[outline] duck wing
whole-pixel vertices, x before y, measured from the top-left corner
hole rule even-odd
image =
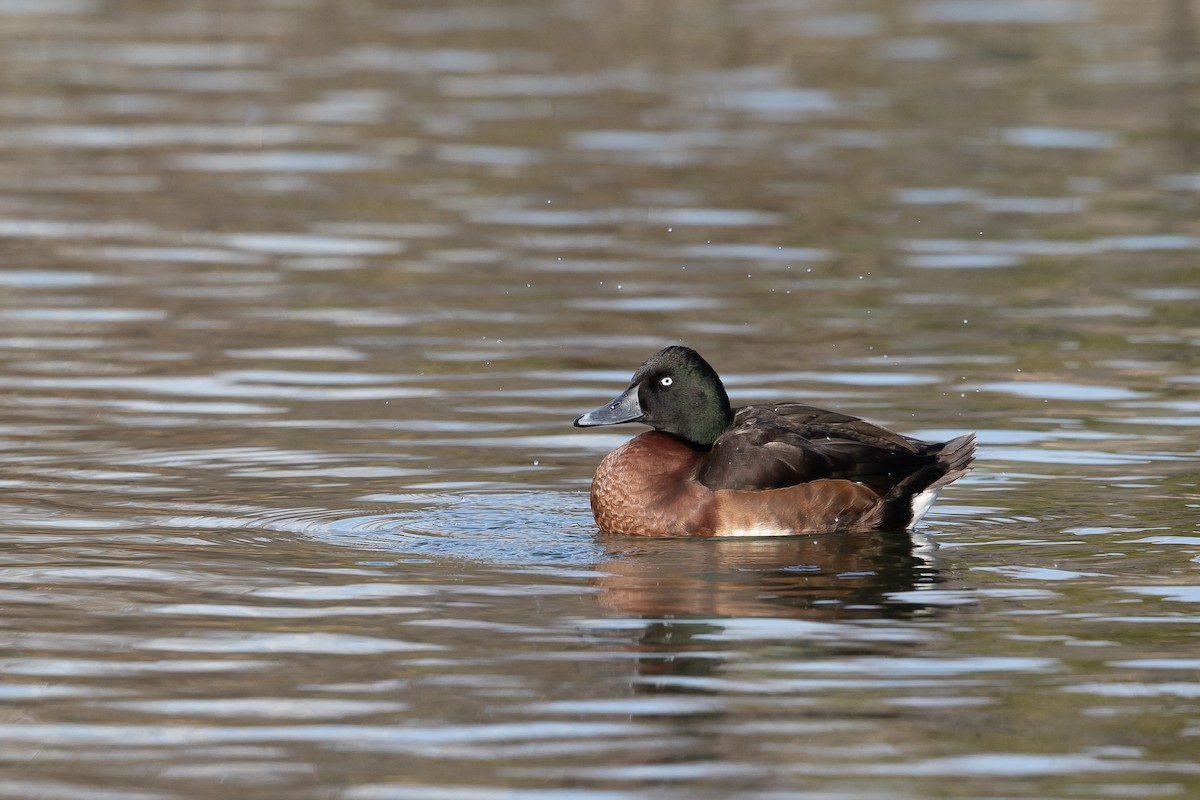
[[[859,418],[794,402],[746,406],[736,411],[733,424],[713,445],[697,477],[702,484],[712,489],[760,490],[785,487],[823,478],[846,479],[867,485],[882,495],[913,474],[936,462],[940,444],[931,444],[899,434]]]

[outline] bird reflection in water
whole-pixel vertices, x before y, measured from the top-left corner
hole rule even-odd
[[[942,582],[934,549],[919,533],[874,531],[793,537],[701,540],[611,538],[606,542],[607,560],[599,566],[594,584],[600,591],[599,602],[616,613],[646,621],[635,646],[639,653],[640,674],[693,674],[706,672],[717,664],[699,651],[712,651],[711,634],[722,629],[722,618],[770,618],[826,622],[905,618],[927,609],[913,598],[915,590]],[[695,651],[700,658],[688,659],[688,651]],[[891,597],[905,592],[903,601]]]

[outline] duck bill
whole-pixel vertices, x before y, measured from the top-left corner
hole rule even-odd
[[[634,385],[610,402],[579,417],[574,420],[574,427],[587,427],[609,425],[637,421],[643,418],[644,414],[638,399],[638,386]]]

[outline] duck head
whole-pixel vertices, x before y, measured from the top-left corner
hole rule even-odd
[[[725,388],[715,370],[694,350],[681,346],[671,346],[660,351],[645,362],[635,373],[627,389],[607,404],[576,418],[573,424],[578,428],[640,421],[658,431],[671,434],[699,447],[709,448],[732,423],[733,415]]]

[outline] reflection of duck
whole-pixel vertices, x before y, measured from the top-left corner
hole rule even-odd
[[[718,673],[724,660],[712,652],[729,625],[752,618],[803,621],[803,625],[781,629],[788,638],[840,638],[853,634],[853,627],[838,623],[858,619],[867,620],[905,616],[923,609],[908,597],[904,603],[891,601],[889,595],[935,584],[941,580],[929,552],[915,553],[910,535],[903,532],[850,532],[800,537],[696,540],[612,540],[605,543],[613,557],[599,566],[593,585],[600,589],[599,603],[619,615],[645,620],[632,644],[638,674],[643,678],[669,676],[706,677]],[[637,693],[654,693],[660,690],[654,681],[635,683]]]
[[[747,406],[733,411],[718,374],[693,350],[675,345],[662,350],[639,367],[626,391],[607,404],[574,420],[581,427],[639,421],[654,427],[608,454],[596,471],[591,490],[592,509],[601,530],[614,533],[657,536],[754,536],[841,531],[898,530],[912,526],[929,508],[941,488],[968,472],[974,456],[974,434],[966,434],[945,443],[926,443],[846,415],[792,402]]]
[[[783,538],[719,539],[703,542],[613,540],[606,544],[613,557],[597,568],[601,576],[595,580],[602,604],[625,615],[644,618],[683,617],[717,617],[782,617],[824,620],[904,615],[919,607],[885,602],[889,594],[911,590],[938,581],[937,570],[926,553],[916,554],[908,533],[867,531]]]

